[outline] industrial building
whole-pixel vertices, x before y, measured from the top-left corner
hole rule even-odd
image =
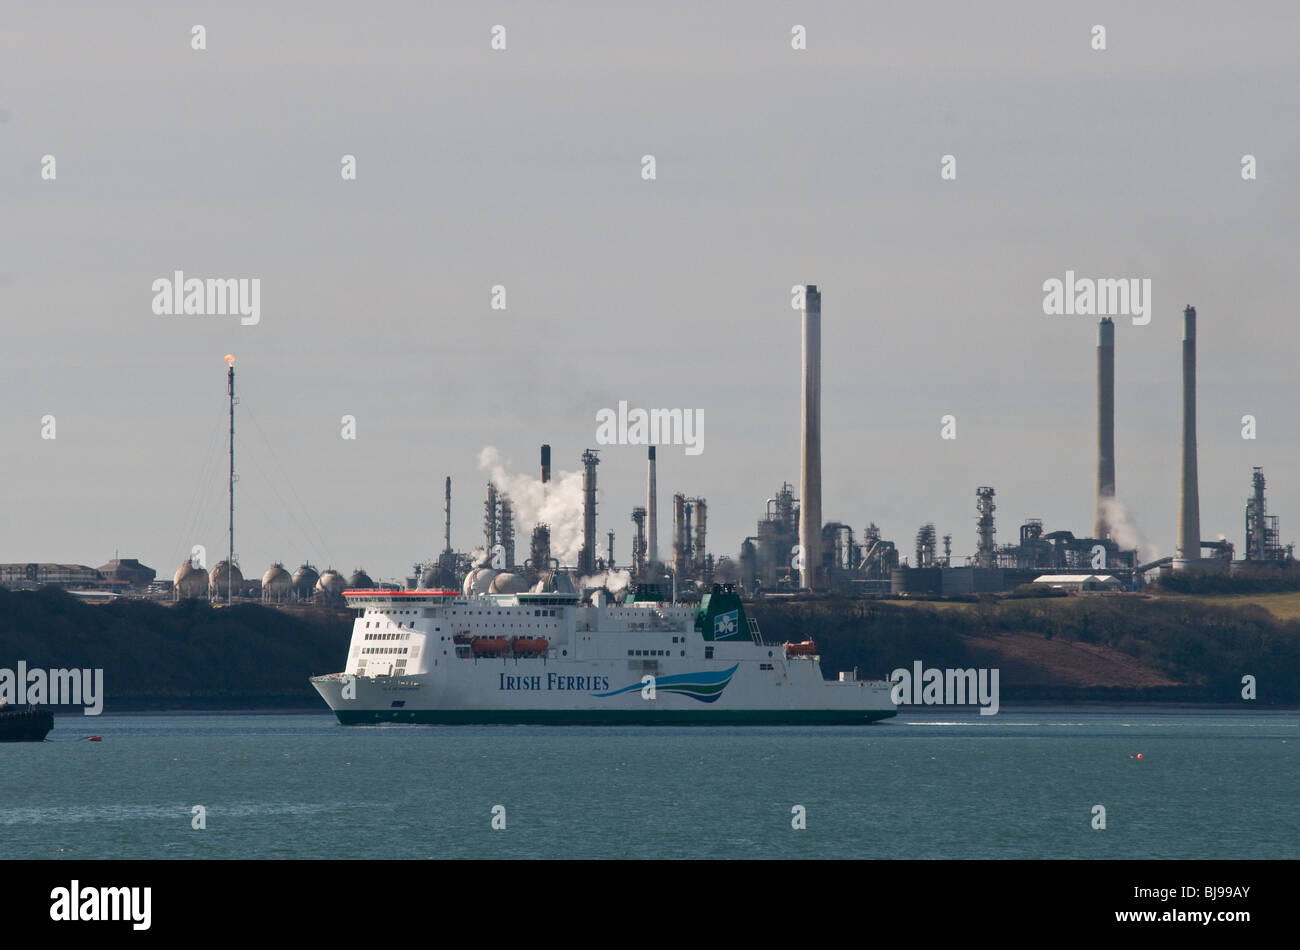
[[[43,586],[51,585],[68,588],[84,588],[105,586],[105,577],[96,569],[82,564],[36,563],[0,564],[0,586],[11,589],[36,589]]]
[[[1118,591],[1124,589],[1124,585],[1117,577],[1107,574],[1045,574],[1035,579],[1034,585],[1081,592],[1090,591],[1098,592],[1107,591]]]

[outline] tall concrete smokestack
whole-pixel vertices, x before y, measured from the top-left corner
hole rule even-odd
[[[1189,305],[1184,312],[1184,331],[1182,348],[1183,362],[1183,422],[1182,445],[1182,475],[1178,540],[1174,564],[1175,568],[1200,559],[1200,539],[1198,474],[1196,434],[1196,310]]]
[[[1098,329],[1097,360],[1098,462],[1096,512],[1094,537],[1100,539],[1110,539],[1109,513],[1115,497],[1114,420],[1114,323],[1108,316],[1100,321]]]
[[[595,573],[596,551],[596,466],[600,463],[596,451],[588,449],[581,455],[584,468],[583,486],[584,498],[584,542],[580,554],[579,571],[587,576]]]
[[[450,535],[451,517],[450,513],[451,497],[451,478],[447,475],[445,485],[445,503],[444,508],[445,522],[444,541],[445,539],[444,553],[451,553]]]
[[[821,538],[822,529],[820,427],[820,340],[820,294],[815,285],[806,285],[803,318],[801,473],[799,540],[804,560],[804,568],[800,573],[800,585],[805,589],[812,589],[817,581],[822,559]]]
[[[657,542],[657,494],[656,471],[656,446],[648,446],[648,486],[647,509],[647,528],[648,532],[647,547],[647,561],[649,565],[658,562]]]
[[[551,456],[551,446],[548,444],[542,444],[540,450],[541,482],[544,484],[550,482]]]

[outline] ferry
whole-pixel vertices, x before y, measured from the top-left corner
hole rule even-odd
[[[342,594],[356,613],[345,670],[309,680],[343,724],[675,724],[704,725],[865,724],[897,715],[889,681],[859,679],[855,671],[840,672],[836,680],[825,680],[815,643],[784,644],[766,641],[732,586],[715,585],[698,605],[664,602],[653,588],[637,588],[620,604],[601,589],[585,601],[576,593],[469,594],[444,590],[348,590]]]

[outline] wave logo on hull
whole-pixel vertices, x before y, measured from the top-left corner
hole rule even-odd
[[[729,683],[738,668],[738,663],[729,669],[717,672],[702,672],[678,674],[655,678],[655,689],[659,691],[680,694],[707,703],[715,702]],[[603,698],[641,690],[644,684],[639,681],[622,688],[592,695]]]

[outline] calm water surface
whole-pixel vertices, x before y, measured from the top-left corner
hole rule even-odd
[[[906,712],[893,721],[866,727],[667,728],[339,726],[330,714],[59,716],[46,744],[0,744],[0,858],[724,858],[1300,858],[1300,713],[1005,709],[995,716]],[[806,808],[806,831],[790,827],[794,805]],[[1094,804],[1106,807],[1106,830],[1091,828]],[[194,805],[206,807],[206,830],[191,828]],[[495,805],[505,805],[506,830],[490,827]]]

